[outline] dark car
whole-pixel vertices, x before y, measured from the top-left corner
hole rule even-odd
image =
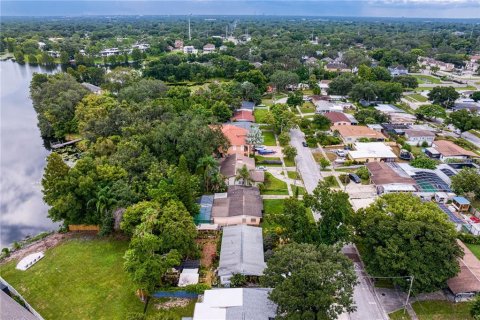
[[[307,143],[304,141],[302,143],[303,147],[308,147]]]
[[[353,173],[350,173],[349,176],[349,178],[355,182],[356,183],[361,183],[361,180],[359,176]]]

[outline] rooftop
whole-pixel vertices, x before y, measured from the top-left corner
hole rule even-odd
[[[407,129],[405,130],[404,130],[406,135],[409,137],[435,137],[435,133],[431,131],[425,130],[411,129]]]
[[[228,191],[225,195],[225,197],[215,197],[212,210],[212,217],[227,217],[240,216],[244,215],[262,217],[263,203],[258,187],[247,187],[235,185],[236,186],[229,186]]]
[[[456,196],[458,197],[454,197],[453,200],[454,201],[461,205],[470,205],[470,201],[465,198],[461,196]]]
[[[255,106],[255,103],[250,101],[242,101],[241,104],[241,109],[253,110]]]
[[[331,112],[325,113],[324,116],[328,118],[332,123],[341,122],[346,122],[350,123],[350,120],[344,113],[340,112],[333,111]]]
[[[234,226],[227,226],[223,228],[223,232],[222,239],[218,272],[218,276],[230,276],[238,273],[248,275],[261,276],[266,266],[264,259],[263,243],[262,228],[244,225],[238,225]]]
[[[245,121],[254,122],[255,120],[253,114],[254,113],[250,110],[240,110],[235,112],[233,118],[232,116],[232,121]]]
[[[446,140],[437,140],[439,141],[434,141],[433,146],[436,150],[444,156],[446,157],[453,156],[464,156],[479,157],[477,154],[471,151],[466,150],[463,148],[450,141]]]
[[[365,126],[337,126],[335,127],[331,127],[332,132],[333,131],[337,130],[343,138],[344,137],[361,137],[370,138],[381,139],[385,139],[385,136],[381,133],[370,128]]]
[[[0,319],[7,320],[16,320],[20,319],[25,320],[38,320],[36,316],[35,316],[4,292],[0,290]]]
[[[399,175],[393,168],[386,163],[382,162],[372,162],[365,164],[371,174],[371,179],[374,184],[377,185],[395,184],[414,185],[416,184],[414,178]]]
[[[248,133],[248,130],[229,124],[226,124],[222,125],[222,131],[225,136],[230,142],[230,144],[234,146],[237,145],[246,145],[246,141],[245,140]]]
[[[462,247],[464,254],[463,258],[459,259],[460,267],[460,271],[455,277],[448,280],[447,284],[450,289],[454,294],[476,292],[480,292],[480,262],[462,241],[457,240],[460,247]]]
[[[405,112],[401,109],[393,105],[389,104],[379,104],[373,108],[375,108],[377,110],[384,113],[403,113]]]
[[[370,142],[366,143],[355,143],[355,151],[349,151],[349,155],[354,159],[365,158],[397,158],[390,147],[381,142]]]

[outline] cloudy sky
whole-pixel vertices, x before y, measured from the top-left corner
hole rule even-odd
[[[87,0],[73,1],[63,0],[37,1],[19,0],[7,1],[1,0],[1,16],[52,16],[105,15],[181,15],[191,13],[198,15],[293,15],[316,16],[350,16],[373,17],[401,17],[424,18],[480,18],[480,0],[339,0],[335,1],[329,0],[194,0],[187,1],[183,0],[176,1],[168,0],[145,1],[141,0],[107,1],[95,1]]]

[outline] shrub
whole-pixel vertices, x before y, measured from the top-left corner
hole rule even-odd
[[[21,244],[19,242],[15,241],[13,244],[13,249],[16,250],[20,249],[21,248]]]
[[[366,180],[370,177],[370,174],[367,168],[365,167],[361,167],[356,170],[356,175],[360,177],[361,179]]]
[[[348,174],[341,174],[339,177],[340,181],[344,184],[348,184],[350,182],[350,178]]]
[[[437,162],[436,160],[428,158],[428,157],[422,154],[421,154],[409,163],[414,167],[417,168],[431,169],[432,170],[436,168],[438,163]]]
[[[322,157],[320,160],[320,162],[319,162],[322,169],[325,169],[326,168],[331,164],[330,161],[325,158]]]
[[[427,141],[423,141],[421,145],[421,147],[425,148],[429,147],[429,145]]]
[[[232,288],[238,287],[242,287],[246,285],[247,283],[247,281],[246,276],[238,273],[232,276],[230,280],[231,284],[230,284]]]
[[[336,186],[336,184],[335,177],[333,176],[328,176],[324,178],[324,183],[327,187],[331,187]]]
[[[197,283],[199,284],[195,284],[187,285],[185,288],[186,291],[189,292],[200,294],[201,294],[205,293],[203,292],[210,289],[211,288],[209,285],[202,283]]]
[[[290,140],[290,137],[288,133],[286,132],[282,132],[278,137],[279,142],[281,146],[285,146],[289,144]]]

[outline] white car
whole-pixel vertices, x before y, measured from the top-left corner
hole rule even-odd
[[[344,150],[338,149],[340,150],[336,150],[338,151],[336,152],[338,156],[343,157],[347,156],[346,155],[346,152]]]
[[[266,171],[268,169],[264,166],[259,166],[255,168],[258,170]]]

